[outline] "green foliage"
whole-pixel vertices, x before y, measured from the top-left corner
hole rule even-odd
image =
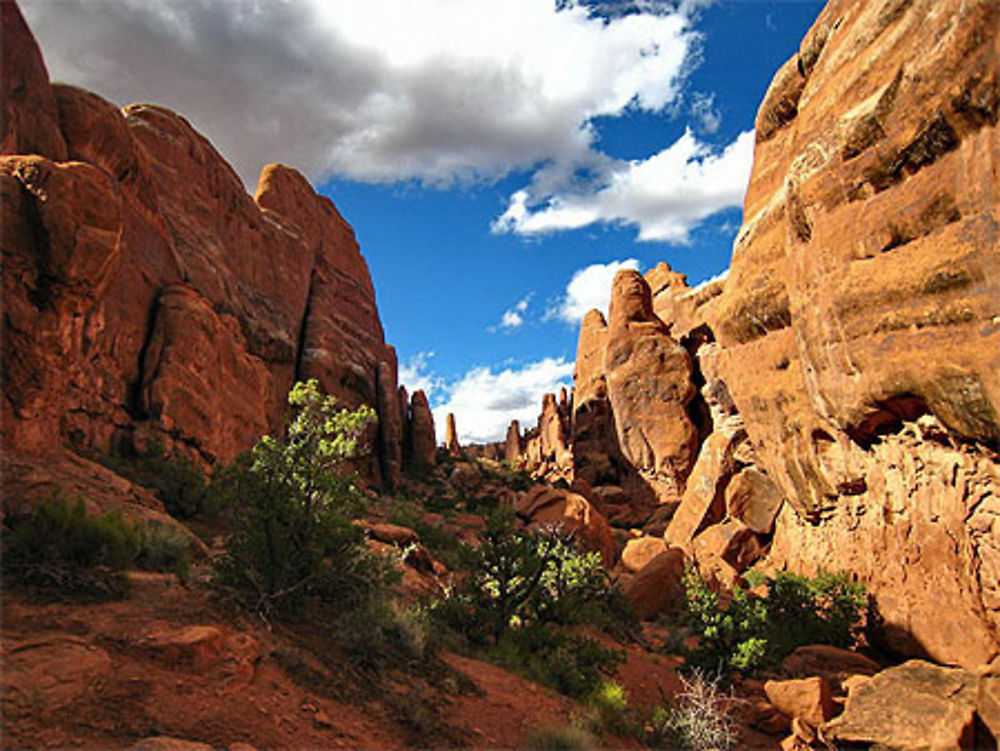
[[[593,737],[583,729],[571,726],[554,726],[540,728],[534,731],[529,736],[526,744],[528,751],[588,751],[596,747]]]
[[[775,667],[798,646],[819,643],[848,648],[856,642],[867,603],[864,586],[850,581],[842,574],[821,573],[813,579],[788,573],[780,573],[774,578],[761,579],[767,589],[766,597],[757,597],[743,589],[737,588],[725,607],[718,597],[692,569],[685,574],[688,622],[699,638],[699,645],[690,656],[689,663],[714,672],[726,672],[733,668],[745,672]]]
[[[571,633],[551,623],[538,623],[506,631],[497,642],[486,649],[483,655],[490,661],[540,684],[546,685],[570,697],[582,699],[591,694],[600,683],[612,675],[625,658],[623,651],[602,647],[595,639]]]
[[[633,734],[642,724],[638,722],[640,713],[629,705],[627,695],[624,688],[618,683],[611,681],[602,681],[587,699],[586,706],[591,725],[598,731],[607,731],[619,736]]]
[[[447,610],[453,619],[450,624],[474,641],[499,640],[508,629],[540,623],[609,625],[615,622],[630,622],[630,611],[624,598],[610,580],[597,553],[581,553],[573,547],[570,540],[554,531],[531,532],[518,529],[510,511],[500,511],[488,519],[478,547],[465,549],[462,563],[468,573],[464,586],[455,596],[458,602]]]
[[[128,584],[121,571],[131,567],[173,572],[186,581],[190,560],[189,543],[182,533],[166,525],[148,521],[133,522],[117,512],[88,516],[82,499],[72,503],[58,495],[40,501],[27,513],[8,516],[6,521],[10,529],[4,540],[5,568],[14,573],[19,582],[51,594],[88,599],[119,599],[128,593]]]
[[[355,610],[370,601],[386,582],[388,566],[368,551],[363,542],[363,533],[350,519],[361,506],[357,490],[340,472],[343,461],[358,455],[358,440],[375,419],[373,410],[365,405],[353,411],[339,410],[333,397],[322,395],[315,380],[294,385],[288,400],[294,413],[284,438],[264,436],[253,449],[220,473],[215,483],[233,512],[233,534],[227,539],[227,552],[216,565],[213,582],[241,605],[264,617],[292,615],[300,611],[308,601],[335,603],[343,610]]]
[[[485,646],[485,657],[533,680],[549,685],[562,693],[579,698],[585,697],[624,660],[621,651],[602,647],[596,640],[568,632],[562,627],[585,624],[609,627],[619,621],[629,622],[629,609],[621,604],[624,599],[602,568],[599,554],[577,552],[568,539],[555,532],[531,532],[518,529],[511,513],[500,512],[489,518],[479,546],[461,551],[465,575],[462,586],[450,597],[435,604],[433,613],[436,619],[473,644]]]

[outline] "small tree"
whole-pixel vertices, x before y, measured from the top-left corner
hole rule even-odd
[[[353,411],[337,409],[335,397],[323,395],[316,380],[295,384],[287,399],[293,413],[284,439],[264,435],[251,451],[220,472],[214,483],[228,499],[234,515],[234,531],[227,542],[227,553],[216,565],[215,583],[245,606],[263,616],[287,614],[299,610],[310,596],[352,608],[364,603],[381,584],[385,570],[364,545],[361,530],[351,523],[351,517],[360,506],[356,489],[341,475],[344,461],[359,455],[359,439],[376,418],[373,410],[365,405]]]

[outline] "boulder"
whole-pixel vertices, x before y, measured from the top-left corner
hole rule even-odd
[[[740,520],[748,529],[763,535],[770,534],[773,530],[774,522],[780,507],[784,500],[780,490],[765,474],[755,467],[746,467],[735,475],[725,489],[725,504],[727,516]]]
[[[822,677],[814,676],[809,678],[788,680],[770,680],[766,682],[764,688],[768,701],[784,714],[791,718],[796,718],[815,728],[821,725],[833,716],[834,708],[830,686]]]
[[[804,678],[812,676],[819,676],[827,680],[835,691],[841,690],[846,680],[852,676],[873,676],[882,669],[878,664],[869,658],[856,652],[828,645],[817,644],[798,647],[782,661],[782,670],[792,678]]]
[[[553,528],[572,536],[577,545],[587,551],[600,553],[604,566],[610,568],[616,560],[617,546],[609,525],[603,515],[583,496],[567,490],[538,485],[528,490],[515,504],[515,513],[533,528]]]
[[[721,560],[739,572],[743,572],[763,556],[763,547],[757,535],[735,519],[729,519],[722,523],[709,527],[698,535],[691,544],[691,551],[700,568],[712,568],[712,560]]]
[[[976,717],[979,698],[979,677],[969,671],[938,666],[919,660],[911,660],[901,665],[887,669],[853,688],[849,694],[843,714],[822,727],[821,731],[826,739],[843,744],[872,744],[897,751],[927,751],[933,749],[977,749],[994,740],[977,730]]]
[[[668,548],[650,561],[631,578],[624,589],[624,593],[631,601],[636,614],[642,620],[651,620],[662,613],[674,611],[683,605],[685,594],[683,582],[686,563],[684,552],[677,548]]]
[[[725,489],[738,468],[734,455],[739,445],[746,440],[746,434],[736,421],[723,426],[711,433],[701,447],[696,464],[689,478],[682,498],[665,532],[667,543],[690,551],[694,538],[705,528],[722,521],[725,515]]]
[[[642,536],[635,538],[629,539],[624,546],[621,556],[621,563],[626,570],[633,572],[641,570],[654,558],[668,549],[662,538],[649,536]]]

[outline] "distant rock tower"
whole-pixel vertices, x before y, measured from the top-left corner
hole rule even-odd
[[[513,465],[521,459],[522,453],[522,449],[519,420],[512,420],[508,429],[504,449],[504,459],[508,464]]]
[[[448,413],[446,419],[446,428],[445,447],[451,457],[459,457],[461,450],[457,435],[455,418],[453,413]]]

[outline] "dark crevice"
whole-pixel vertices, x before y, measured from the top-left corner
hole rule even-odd
[[[881,442],[885,436],[897,433],[902,429],[904,421],[912,422],[921,416],[931,412],[924,398],[914,394],[904,393],[874,403],[864,417],[857,423],[844,429],[846,433],[858,446],[867,451],[874,445]]]
[[[313,298],[313,290],[316,274],[315,268],[311,271],[307,294],[307,298],[298,330],[296,349],[294,356],[293,384],[304,380],[303,368],[306,346],[307,329],[310,316]]]
[[[135,420],[144,420],[150,417],[143,404],[142,394],[145,383],[145,376],[147,364],[147,359],[155,328],[156,320],[160,305],[160,297],[164,289],[160,289],[154,297],[146,314],[146,322],[143,331],[143,340],[138,354],[136,379],[131,383],[127,385],[124,407],[127,413]]]

